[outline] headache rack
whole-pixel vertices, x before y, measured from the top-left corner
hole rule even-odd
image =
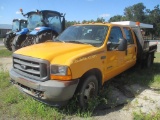
[[[49,75],[50,71],[49,67],[50,65],[49,61],[41,59],[34,58],[26,56],[15,54],[13,54],[13,65],[14,71],[23,76],[37,81],[45,81],[49,79],[50,77]]]

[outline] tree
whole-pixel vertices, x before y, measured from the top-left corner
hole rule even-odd
[[[148,30],[148,32],[152,34],[152,39],[154,35],[157,36],[159,36],[160,34],[160,6],[158,5],[156,6],[155,6],[153,10],[149,10],[147,11],[148,15],[146,20],[147,22],[148,23],[153,24],[153,29]]]
[[[109,23],[110,22],[123,21],[127,20],[126,19],[126,17],[125,16],[117,15],[112,17],[109,19]]]
[[[139,4],[135,4],[132,6],[126,7],[124,10],[124,16],[120,15],[116,15],[110,18],[109,21],[109,22],[120,21],[137,21],[145,23],[151,24],[153,25],[153,29],[146,29],[144,30],[146,34],[147,35],[151,34],[153,39],[153,36],[160,36],[160,6],[158,5],[155,6],[153,10],[148,9],[142,4],[144,3],[137,3]]]
[[[98,19],[94,22],[105,22],[105,20],[102,16],[101,18],[96,18]]]
[[[145,18],[145,14],[146,12],[145,11],[146,7],[142,4],[144,3],[140,3],[136,4],[132,5],[134,6],[130,6],[124,9],[124,14],[127,20],[132,21],[138,21],[143,22],[143,21]]]
[[[81,23],[78,21],[79,22],[75,21],[67,21],[64,23],[66,23],[65,27],[67,28],[68,27],[75,24],[76,23]]]

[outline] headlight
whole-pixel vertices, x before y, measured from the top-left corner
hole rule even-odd
[[[67,80],[70,80],[71,78],[71,71],[69,67],[67,66],[55,65],[51,65],[50,69],[51,73],[51,79]]]

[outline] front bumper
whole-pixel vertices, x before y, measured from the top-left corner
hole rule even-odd
[[[68,81],[53,80],[43,81],[45,82],[36,81],[32,79],[22,76],[21,75],[16,73],[13,68],[10,70],[10,74],[11,80],[20,90],[37,99],[45,103],[55,106],[61,106],[66,105],[68,101],[74,94],[76,89],[79,82],[79,79]]]

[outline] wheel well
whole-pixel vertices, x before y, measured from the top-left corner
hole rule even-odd
[[[95,75],[98,81],[98,85],[99,89],[101,88],[102,84],[102,75],[100,70],[96,68],[92,69],[86,72],[80,77],[80,82],[79,80],[80,84],[83,83],[84,79],[88,76],[91,75]]]

